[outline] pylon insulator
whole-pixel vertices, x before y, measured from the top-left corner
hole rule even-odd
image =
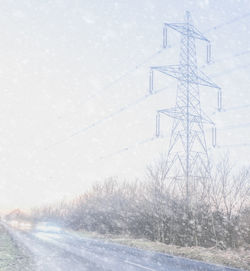
[[[215,148],[217,144],[217,131],[215,126],[213,126],[212,129],[212,146]]]
[[[156,119],[156,137],[159,137],[160,135],[160,114],[161,113],[157,112]]]
[[[153,84],[154,79],[153,74],[153,70],[150,70],[149,83],[149,93],[152,94],[153,94],[154,82]]]
[[[220,88],[217,93],[217,99],[218,107],[218,111],[221,111],[222,109],[222,92]]]
[[[211,61],[211,45],[209,41],[207,44],[207,63],[210,63]]]
[[[163,29],[163,48],[167,48],[167,28],[164,24]]]

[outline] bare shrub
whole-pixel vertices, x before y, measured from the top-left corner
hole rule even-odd
[[[185,192],[185,185],[182,179],[174,178],[169,178],[166,173],[166,162],[163,157],[160,162],[148,168],[146,177],[144,181],[126,182],[121,182],[116,178],[110,178],[101,183],[95,184],[90,191],[85,193],[71,202],[62,202],[58,204],[33,210],[32,215],[35,220],[55,219],[76,230],[82,229],[107,234],[128,234],[135,237],[143,237],[161,242],[183,246],[196,246],[211,247],[216,246],[222,249],[229,247],[237,247],[248,244],[250,240],[249,221],[249,201],[250,169],[244,168],[234,175],[232,167],[227,159],[222,160],[218,165],[214,166],[210,177],[190,179],[190,200],[188,209]]]

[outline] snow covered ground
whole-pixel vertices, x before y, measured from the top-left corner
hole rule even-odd
[[[149,240],[145,239],[136,239],[129,236],[125,236],[106,234],[100,234],[95,232],[79,231],[75,233],[84,237],[102,239],[107,241],[121,244],[141,249],[149,250],[158,252],[165,253],[192,259],[203,261],[209,263],[222,265],[229,266],[246,270],[250,270],[250,248],[244,248],[232,250],[232,249],[221,250],[217,248],[190,247],[183,247],[172,245],[167,245],[163,243],[157,242],[153,242]]]

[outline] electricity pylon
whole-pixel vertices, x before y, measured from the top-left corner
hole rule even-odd
[[[210,169],[205,134],[203,126],[206,123],[211,124],[213,133],[212,136],[213,145],[215,148],[216,142],[216,130],[214,122],[202,111],[201,107],[200,98],[199,85],[210,87],[218,89],[218,109],[220,112],[221,106],[221,89],[214,83],[203,73],[197,67],[196,51],[195,40],[198,39],[207,42],[207,61],[209,64],[211,57],[211,47],[210,42],[192,23],[190,14],[187,10],[184,23],[165,23],[163,29],[163,47],[167,48],[167,29],[173,29],[181,34],[181,44],[179,65],[157,66],[150,68],[150,84],[149,88],[151,93],[154,93],[154,72],[156,71],[177,79],[177,87],[176,104],[174,108],[160,110],[157,112],[156,125],[156,133],[159,137],[160,129],[160,115],[164,114],[174,119],[171,133],[171,137],[167,157],[167,168],[166,173],[168,177],[173,177],[185,180],[187,203],[189,202],[189,196],[190,190],[189,186],[191,178],[194,180],[198,178],[210,177]]]

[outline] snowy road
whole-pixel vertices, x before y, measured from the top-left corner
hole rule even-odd
[[[187,271],[191,270],[214,271],[229,271],[238,270],[229,268],[211,265],[200,262],[188,260],[182,258],[170,256],[163,254],[140,250],[120,245],[93,239],[83,238],[65,231],[55,232],[37,231],[23,232],[18,230],[8,229],[18,243],[28,248],[34,260],[34,270],[41,271],[117,271],[178,271],[183,270]]]

